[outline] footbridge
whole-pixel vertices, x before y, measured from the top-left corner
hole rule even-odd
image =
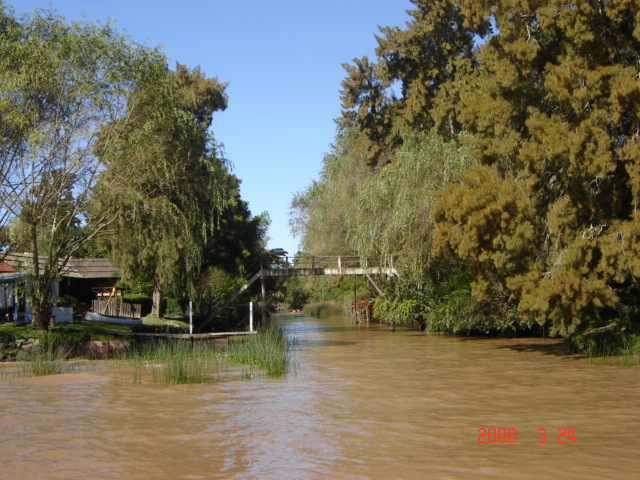
[[[279,257],[277,261],[262,269],[259,273],[262,278],[301,276],[330,275],[344,276],[353,275],[377,275],[398,276],[397,272],[394,267],[392,257],[384,264],[354,256],[323,256],[289,257]]]
[[[399,276],[393,264],[393,258],[389,257],[385,263],[355,256],[284,256],[274,258],[272,262],[267,265],[260,266],[245,282],[238,286],[236,290],[225,302],[214,308],[200,328],[204,328],[218,315],[232,304],[236,299],[256,282],[260,279],[262,287],[261,303],[266,309],[267,301],[265,280],[269,278],[284,278],[296,276],[318,276],[322,275],[345,276],[365,276],[381,295],[383,294],[372,278],[375,275],[384,275],[388,277]]]

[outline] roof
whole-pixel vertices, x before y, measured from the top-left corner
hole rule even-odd
[[[70,259],[67,264],[62,276],[74,278],[110,278],[119,276],[119,271],[108,259],[100,258],[86,258],[81,259]]]
[[[14,272],[17,270],[7,263],[3,261],[1,262],[0,263],[0,273],[9,273]]]
[[[78,259],[70,259],[64,269],[61,275],[63,277],[88,279],[97,278],[111,278],[119,276],[119,271],[108,259],[102,258],[82,258]],[[5,263],[14,269],[13,271],[20,270],[24,271],[29,269],[29,265],[32,261],[32,254],[8,254],[5,259]]]

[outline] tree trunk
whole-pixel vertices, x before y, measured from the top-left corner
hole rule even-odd
[[[32,323],[38,331],[46,331],[49,327],[48,319],[51,312],[50,307],[50,292],[46,287],[41,285],[43,279],[35,278],[29,297],[29,302],[31,306],[32,316]]]
[[[162,304],[162,288],[159,280],[157,276],[154,279],[154,288],[152,298],[152,308],[151,315],[158,316],[156,317],[161,317],[163,313]]]
[[[38,230],[35,223],[32,223],[30,240],[33,254],[33,260],[31,286],[31,290],[29,294],[29,303],[31,304],[32,318],[32,323],[38,331],[45,331],[48,329],[47,314],[48,316],[47,308],[48,300],[41,275],[40,266],[40,260],[38,246],[38,238],[37,234]]]
[[[47,319],[48,315],[47,312],[43,311],[39,309],[33,308],[32,312],[33,318],[32,322],[35,327],[38,331],[46,331],[49,326]]]

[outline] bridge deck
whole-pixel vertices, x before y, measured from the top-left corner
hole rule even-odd
[[[327,268],[323,267],[317,268],[290,268],[285,267],[273,269],[263,269],[261,274],[265,277],[279,277],[302,276],[333,275],[333,276],[344,275],[380,275],[397,276],[397,271],[391,267],[339,267]]]
[[[307,276],[328,275],[381,275],[396,276],[399,274],[393,266],[393,259],[389,258],[388,264],[374,263],[367,259],[362,259],[356,256],[303,256],[289,257],[285,256],[279,258],[277,262],[262,269],[262,277],[271,277]]]

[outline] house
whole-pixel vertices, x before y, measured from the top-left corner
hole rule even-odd
[[[3,261],[0,264],[0,310],[2,310],[2,316],[6,315],[13,306],[13,288],[15,283],[21,281],[23,274],[18,272],[10,265]]]
[[[57,300],[60,296],[69,295],[89,306],[95,297],[95,291],[99,289],[113,288],[119,279],[119,270],[107,259],[102,258],[88,259],[70,259],[58,279],[53,284],[53,301]],[[19,285],[25,285],[24,289],[28,289],[28,275],[33,256],[29,254],[8,254],[0,265],[0,309],[3,315],[10,313],[17,312],[17,300],[14,294],[18,291]],[[26,313],[30,312],[27,306]]]
[[[96,297],[96,291],[100,290],[111,289],[115,286],[120,277],[119,271],[108,259],[100,258],[83,258],[79,259],[70,259],[62,273],[59,283],[59,296],[70,295],[85,304],[90,305],[92,300]]]

